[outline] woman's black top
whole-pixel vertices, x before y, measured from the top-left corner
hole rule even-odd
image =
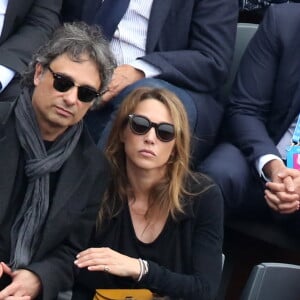
[[[140,282],[127,278],[115,276],[104,272],[90,272],[85,269],[81,270],[73,291],[73,299],[92,299],[96,288],[146,288],[160,295],[167,295],[175,299],[215,299],[220,281],[222,269],[223,212],[223,200],[219,188],[205,177],[200,187],[196,182],[192,183],[192,192],[201,191],[198,195],[185,197],[185,215],[180,215],[176,221],[169,217],[162,231],[152,243],[143,243],[136,237],[130,215],[128,206],[124,207],[120,214],[113,218],[110,222],[90,244],[91,247],[109,247],[128,256],[147,260],[149,264],[149,272]]]

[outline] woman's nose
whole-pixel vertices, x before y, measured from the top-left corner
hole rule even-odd
[[[154,143],[154,142],[156,138],[156,134],[155,129],[153,126],[145,135],[145,142],[150,143]]]

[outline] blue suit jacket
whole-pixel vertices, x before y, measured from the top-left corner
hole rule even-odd
[[[149,21],[149,25],[146,46],[146,54],[142,59],[155,66],[161,70],[161,75],[158,77],[178,86],[197,93],[209,93],[215,95],[226,78],[231,61],[235,37],[236,26],[238,11],[238,4],[236,0],[154,0]],[[81,20],[91,23],[95,12],[95,0],[78,1],[68,0],[64,0],[62,14],[65,21],[76,20]]]
[[[256,34],[250,43],[241,63],[234,86],[227,113],[227,123],[233,141],[244,153],[251,162],[265,154],[272,154],[279,155],[276,145],[300,111],[300,40],[299,36],[300,28],[300,4],[293,3],[275,5],[269,8]]]

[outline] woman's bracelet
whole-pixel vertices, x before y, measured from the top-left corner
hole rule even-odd
[[[149,266],[147,261],[140,258],[138,258],[138,259],[140,266],[140,271],[139,278],[138,276],[137,282],[140,282],[143,277],[147,274],[149,270]]]

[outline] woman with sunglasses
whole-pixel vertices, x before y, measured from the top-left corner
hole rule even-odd
[[[113,175],[111,183],[108,187],[99,212],[97,226],[89,248],[79,253],[74,264],[81,270],[73,292],[73,299],[92,299],[96,289],[105,288],[128,289],[146,288],[159,295],[169,296],[173,299],[215,299],[220,281],[222,268],[223,208],[223,201],[219,189],[212,181],[202,174],[194,174],[189,171],[190,136],[187,115],[181,102],[175,95],[165,89],[145,88],[137,88],[123,101],[116,116],[106,149],[106,155],[111,163]]]

